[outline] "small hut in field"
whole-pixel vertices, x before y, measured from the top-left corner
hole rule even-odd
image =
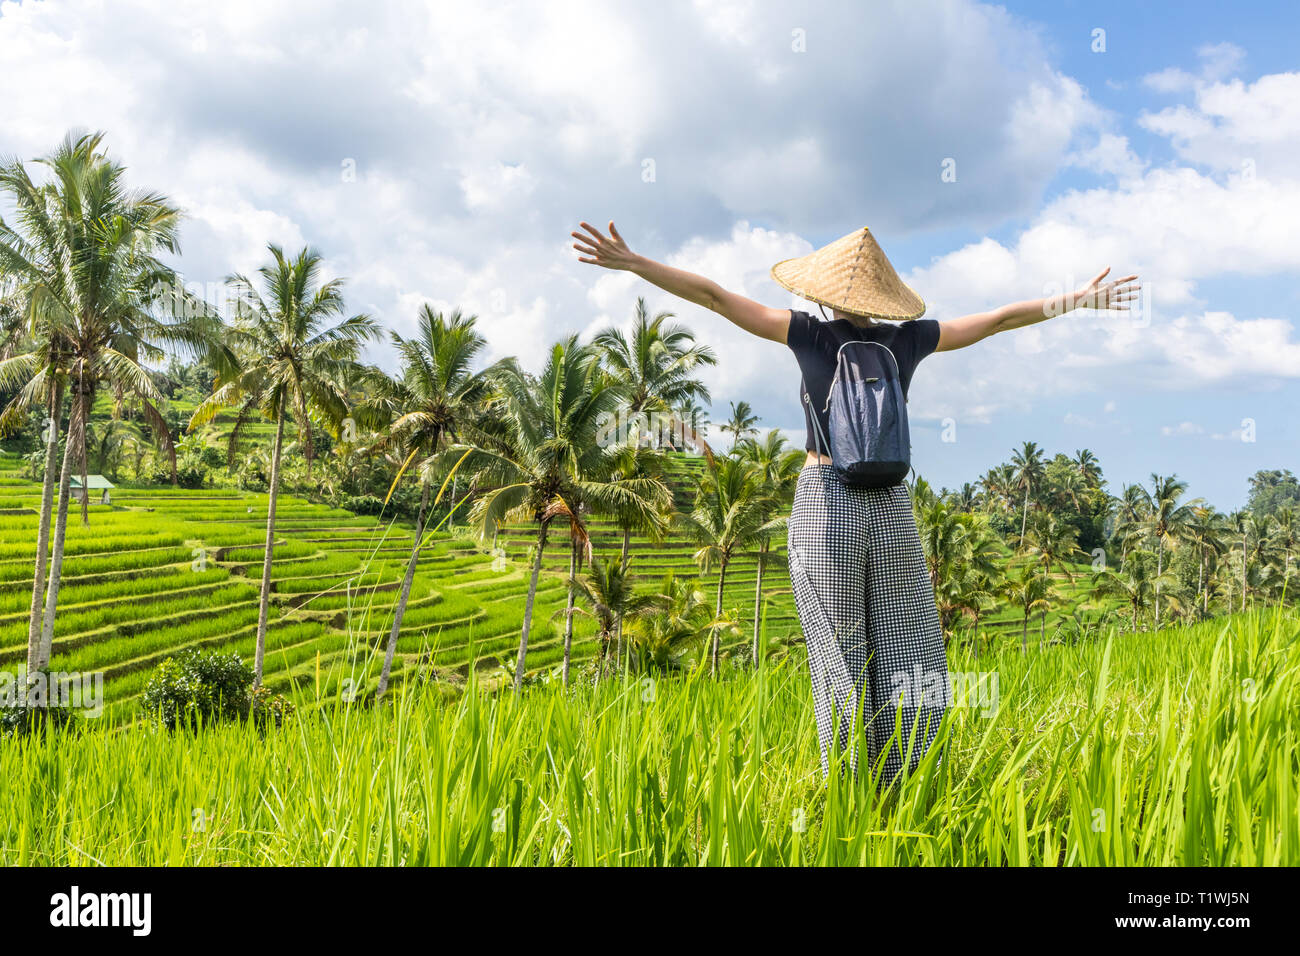
[[[73,500],[80,502],[88,495],[92,501],[99,494],[99,502],[105,505],[111,505],[110,491],[116,486],[102,475],[95,474],[86,476],[86,488],[82,488],[80,477],[75,475],[71,477],[70,488],[70,495]]]

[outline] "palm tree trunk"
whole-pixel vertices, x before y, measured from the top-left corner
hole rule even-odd
[[[621,568],[625,574],[628,566],[630,549],[630,526],[624,526],[623,531],[621,557]]]
[[[1202,599],[1202,603],[1203,617],[1208,617],[1208,582],[1205,581],[1206,577],[1208,561],[1208,556],[1203,546],[1201,554],[1201,563],[1198,573],[1198,591],[1201,591]]]
[[[761,545],[758,559],[754,609],[753,646],[753,661],[756,668],[760,664],[760,627],[763,573],[766,555],[768,550],[768,544],[765,540]]]
[[[430,494],[430,483],[426,476],[422,481],[420,506],[418,513],[413,545],[394,613],[394,620],[389,637],[377,690],[377,699],[382,699],[387,690],[401,625],[408,602],[421,548]]]
[[[1021,648],[1022,654],[1027,654],[1027,629],[1029,617],[1029,612],[1026,608],[1022,623],[1022,633]]]
[[[1243,532],[1242,541],[1242,579],[1241,609],[1244,613],[1246,607],[1247,569],[1247,537]]]
[[[46,452],[38,533],[37,551],[29,618],[28,645],[26,668],[29,675],[33,674],[39,665],[41,642],[42,605],[45,592],[55,480],[58,469],[57,449],[62,398],[62,389],[56,384],[52,384],[49,409],[50,431]]]
[[[623,665],[622,650],[622,639],[623,615],[621,610],[617,617],[615,627],[615,640],[616,648],[615,675],[618,675]]]
[[[719,580],[716,599],[715,616],[715,621],[722,616],[723,593],[727,563],[725,557],[720,564]],[[720,641],[720,632],[716,628],[713,634],[711,658],[711,676],[716,676],[718,668]]]
[[[274,535],[279,484],[284,418],[284,406],[282,400],[277,412],[277,430],[273,447],[268,502],[266,541],[260,592],[259,614],[256,638],[253,688],[257,689],[262,684],[266,637],[269,612],[269,599],[273,559]]]
[[[70,479],[79,437],[84,440],[86,405],[84,393],[79,391],[73,398],[66,447],[60,476],[58,505],[48,583],[38,658],[38,668],[47,666],[51,657],[54,626],[61,579],[68,513],[70,504]],[[83,495],[88,493],[83,485]]]
[[[567,589],[562,674],[562,686],[567,687],[569,680],[573,626],[573,616],[575,600],[574,578],[577,572],[577,539],[571,535],[569,569],[569,581]],[[603,671],[605,665],[606,649],[603,640],[598,640],[598,674]]]
[[[517,658],[514,685],[516,691],[521,690],[526,662],[526,654],[537,585],[547,533],[547,526],[544,521],[540,527],[526,601],[520,645]]]
[[[1155,587],[1154,628],[1157,632],[1159,629],[1159,621],[1161,581],[1163,557],[1163,536],[1158,534],[1158,557],[1157,576]]]
[[[1023,550],[1027,521],[1027,512],[1029,497],[1029,484],[1026,482],[1025,490],[1022,513],[1022,523],[1019,546]]]

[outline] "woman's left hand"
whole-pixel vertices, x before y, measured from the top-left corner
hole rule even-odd
[[[1100,272],[1084,287],[1074,294],[1073,308],[1087,308],[1099,310],[1129,310],[1129,303],[1136,299],[1140,289],[1136,274],[1107,282],[1103,281],[1110,271],[1109,265]]]

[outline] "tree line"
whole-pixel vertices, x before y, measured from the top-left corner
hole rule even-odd
[[[11,223],[0,220],[0,433],[26,438],[41,495],[28,636],[27,673],[49,666],[74,474],[84,483],[92,462],[114,473],[131,465],[135,480],[195,485],[215,479],[268,493],[254,668],[256,686],[261,686],[279,494],[288,489],[366,512],[403,515],[414,523],[413,543],[396,601],[378,689],[384,694],[419,557],[431,534],[461,519],[494,548],[503,525],[527,524],[534,534],[513,682],[523,684],[542,557],[562,528],[568,560],[562,680],[569,681],[574,617],[589,615],[598,634],[597,680],[612,666],[667,666],[700,649],[716,673],[722,640],[752,625],[751,660],[759,661],[764,572],[775,563],[803,453],[774,429],[761,436],[751,408],[737,401],[720,430],[732,440],[727,455],[701,441],[709,392],[697,376],[718,358],[668,313],[651,314],[640,299],[629,331],[609,328],[586,343],[571,335],[551,345],[537,374],[510,358],[481,366],[487,344],[473,315],[421,307],[409,338],[346,308],[343,279],[324,280],[319,252],[271,247],[254,276],[228,276],[223,309],[188,291],[165,258],[179,253],[180,210],[160,193],[130,189],[98,133],[69,136],[33,170],[16,158],[0,162],[0,186],[14,210]],[[1292,576],[1297,500],[1289,472],[1257,474],[1260,507],[1224,516],[1202,501],[1184,501],[1186,485],[1171,475],[1111,495],[1090,451],[1050,459],[1031,441],[975,483],[939,492],[917,479],[913,499],[945,632],[980,634],[979,622],[1001,605],[1020,612],[1024,647],[1031,618],[1069,604],[1057,586],[1090,560],[1089,591],[1124,605],[1132,628],[1280,598]],[[668,450],[637,427],[610,439],[604,424],[615,414],[636,423],[663,414],[683,423],[706,462],[692,501],[678,511],[665,476]],[[637,591],[629,573],[632,536],[686,535],[701,573],[718,572],[711,600],[698,580],[667,579],[656,589]],[[723,602],[728,572],[742,553],[758,562],[752,620]],[[595,516],[614,521],[623,539],[617,554],[595,554],[588,529]],[[399,360],[394,374],[362,361],[364,348],[386,338]],[[269,439],[249,438],[269,425]]]

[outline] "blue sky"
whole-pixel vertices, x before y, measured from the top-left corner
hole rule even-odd
[[[637,296],[677,313],[723,360],[707,375],[718,419],[736,398],[799,440],[796,364],[783,348],[748,338],[709,313],[671,300],[630,275],[603,273],[575,262],[566,235],[578,219],[616,220],[633,246],[771,304],[799,306],[767,277],[769,266],[867,224],[939,321],[1083,281],[1102,265],[1143,274],[1147,308],[1128,318],[1080,312],[926,360],[915,375],[911,403],[917,470],[939,486],[975,480],[1027,438],[1053,452],[1092,448],[1117,492],[1120,484],[1175,472],[1223,510],[1242,505],[1256,468],[1300,468],[1300,334],[1297,330],[1300,190],[1300,66],[1293,48],[1300,17],[1294,4],[846,2],[489,3],[229,3],[217,8],[142,0],[0,3],[0,72],[26,78],[20,95],[0,100],[0,152],[29,158],[49,150],[70,127],[100,128],[138,182],[171,195],[188,213],[179,265],[191,285],[219,301],[221,277],[260,265],[267,242],[318,246],[334,274],[348,277],[349,304],[407,332],[421,303],[478,312],[493,358],[510,353],[533,365],[551,340],[628,321]],[[956,182],[940,181],[943,161],[955,162]]]

